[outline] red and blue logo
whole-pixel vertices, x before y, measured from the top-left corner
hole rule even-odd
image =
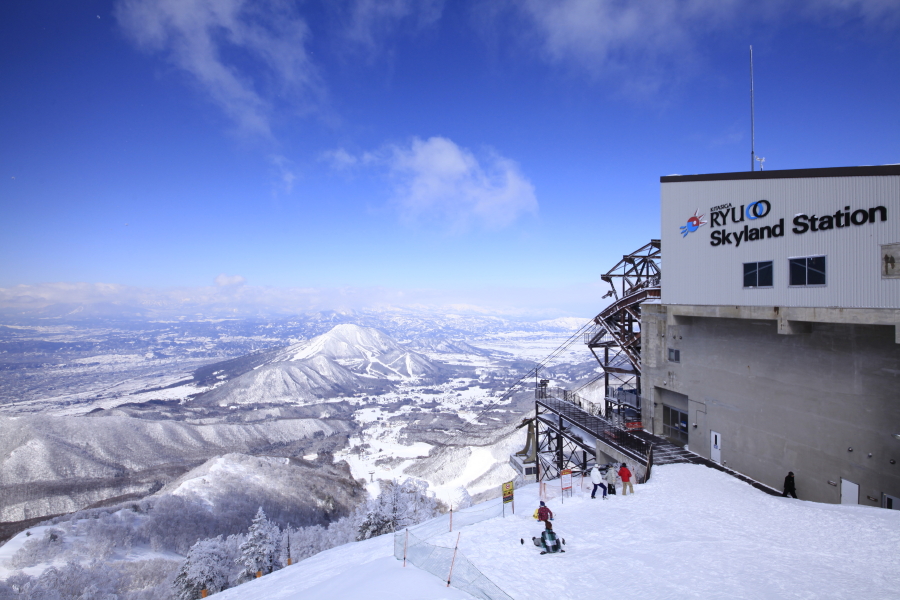
[[[679,227],[683,237],[686,237],[690,233],[694,232],[701,226],[708,222],[703,220],[705,215],[698,215],[699,209],[697,209],[693,215],[688,219],[686,224]]]

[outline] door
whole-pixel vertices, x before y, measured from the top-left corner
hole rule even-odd
[[[883,498],[882,503],[883,508],[891,509],[896,510],[900,510],[900,498],[899,498],[882,493]]]
[[[688,427],[688,415],[687,413],[664,404],[663,409],[663,432],[665,436],[678,445],[683,446],[687,444],[689,440]]]
[[[721,463],[721,437],[719,433],[714,431],[710,431],[710,441],[711,445],[710,450],[710,456],[711,460],[717,463]]]
[[[859,504],[859,485],[842,478],[841,481],[841,504],[852,504],[854,505]]]

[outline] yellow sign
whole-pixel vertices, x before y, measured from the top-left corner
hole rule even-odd
[[[502,483],[502,488],[503,502],[504,504],[512,502],[514,498],[514,494],[513,481]]]

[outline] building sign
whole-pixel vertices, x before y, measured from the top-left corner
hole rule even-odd
[[[785,233],[785,218],[779,218],[777,222],[771,221],[759,225],[754,222],[768,216],[772,210],[772,203],[764,198],[745,205],[736,206],[727,203],[711,207],[709,212],[710,238],[710,245],[714,247],[730,245],[738,247],[743,243],[766,239],[783,237]],[[842,210],[838,210],[832,214],[821,215],[800,213],[793,216],[790,231],[795,235],[863,225],[887,221],[887,208],[883,206],[854,210],[849,206],[844,206]],[[684,226],[680,226],[679,230],[683,238],[707,223],[697,209]],[[743,228],[729,231],[728,225],[739,226],[743,223]]]
[[[680,227],[682,237],[686,237],[690,233],[694,232],[701,226],[708,222],[703,220],[706,215],[698,215],[700,209],[697,209],[692,216],[688,219],[686,224]]]
[[[510,503],[514,501],[514,481],[510,481],[502,484],[502,489],[503,503],[505,504]]]

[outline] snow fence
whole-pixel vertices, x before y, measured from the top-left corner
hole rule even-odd
[[[512,600],[512,598],[491,581],[460,552],[454,548],[430,543],[426,540],[451,531],[455,531],[472,524],[503,515],[505,510],[501,501],[488,506],[480,505],[446,514],[394,534],[394,556],[400,560],[405,559],[417,567],[430,573],[477,598],[484,600]]]

